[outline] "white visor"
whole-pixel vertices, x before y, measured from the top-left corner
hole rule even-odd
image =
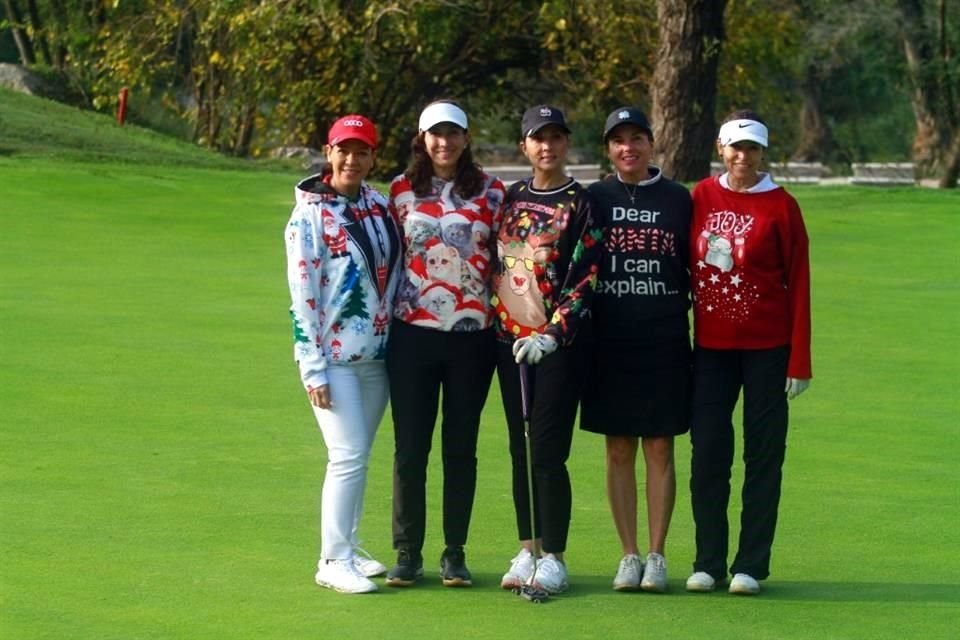
[[[725,146],[744,141],[752,141],[757,143],[766,148],[768,145],[768,128],[763,124],[754,120],[744,119],[738,119],[723,124],[720,128],[718,138],[721,145]]]
[[[443,102],[439,102],[430,105],[423,110],[419,119],[419,132],[427,131],[433,127],[441,123],[448,122],[456,125],[465,130],[468,128],[468,124],[467,117],[464,111],[454,104]]]

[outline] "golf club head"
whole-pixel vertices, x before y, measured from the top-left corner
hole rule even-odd
[[[524,584],[520,590],[520,597],[531,602],[540,603],[546,600],[549,596],[546,590],[533,584]]]

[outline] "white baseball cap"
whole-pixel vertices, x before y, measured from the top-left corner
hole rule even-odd
[[[454,104],[447,102],[436,102],[426,107],[421,113],[419,120],[419,132],[427,131],[437,125],[442,123],[449,122],[465,130],[468,128],[468,122],[466,114],[461,108]]]
[[[720,128],[718,136],[721,145],[725,146],[744,141],[750,141],[755,142],[766,148],[768,145],[768,130],[766,126],[758,121],[747,119],[738,119],[724,123]]]

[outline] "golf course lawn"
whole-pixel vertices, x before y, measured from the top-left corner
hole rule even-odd
[[[471,589],[444,589],[436,576],[441,537],[439,444],[436,440],[430,468],[426,577],[418,587],[348,597],[314,586],[324,448],[293,364],[282,239],[297,175],[255,170],[32,157],[0,156],[0,637],[6,639],[333,638],[816,638],[955,638],[960,617],[960,441],[958,430],[960,371],[960,193],[911,188],[795,187],[811,239],[815,378],[809,391],[791,404],[790,436],[772,574],[759,598],[684,592],[694,550],[688,486],[689,438],[677,438],[678,498],[667,549],[670,594],[617,594],[609,588],[621,554],[605,498],[603,446],[599,436],[577,431],[569,464],[575,494],[568,558],[571,589],[541,605],[531,605],[497,587],[517,547],[504,420],[495,382],[484,412],[479,454],[479,482],[467,557],[476,585]],[[390,540],[392,433],[388,411],[373,453],[362,532],[365,548],[388,565],[393,560]],[[739,504],[735,498],[730,510],[735,540]],[[736,495],[743,468],[735,466]]]

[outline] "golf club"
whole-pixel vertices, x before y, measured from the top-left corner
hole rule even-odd
[[[535,518],[533,480],[532,476],[531,427],[531,408],[532,400],[530,396],[529,369],[527,363],[520,363],[519,368],[522,413],[524,422],[524,433],[526,460],[525,466],[528,492],[531,535],[533,542],[533,571],[528,581],[519,588],[519,596],[531,602],[539,604],[548,598],[548,592],[534,583],[534,579],[536,575],[537,561],[540,551],[534,524]]]

